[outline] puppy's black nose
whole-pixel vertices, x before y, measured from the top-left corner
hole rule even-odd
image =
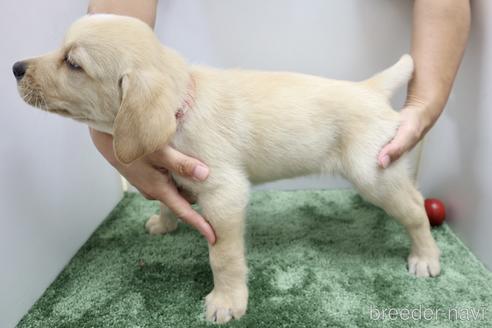
[[[25,62],[19,61],[13,65],[13,66],[12,70],[15,77],[18,81],[21,80],[24,75],[26,71],[26,66]]]

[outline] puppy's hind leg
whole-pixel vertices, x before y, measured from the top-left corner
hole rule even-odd
[[[418,277],[438,276],[440,272],[440,261],[439,263],[440,252],[430,230],[430,225],[425,210],[423,197],[417,190],[410,178],[405,164],[401,160],[395,163],[389,168],[383,170],[375,167],[369,174],[354,176],[350,178],[365,199],[385,210],[391,216],[404,225],[410,236],[412,245],[410,254],[408,258],[408,269],[410,273]]]
[[[148,220],[145,225],[147,231],[152,235],[165,234],[172,231],[176,230],[177,226],[177,219],[167,206],[161,203],[160,206],[160,215],[155,214],[151,216]]]

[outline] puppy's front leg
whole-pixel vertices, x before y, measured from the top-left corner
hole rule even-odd
[[[233,319],[238,319],[245,314],[248,300],[247,277],[247,270],[244,246],[244,222],[248,196],[248,187],[246,182],[245,187],[236,185],[231,189],[229,185],[216,192],[209,193],[203,197],[199,197],[200,204],[204,210],[204,214],[215,230],[217,241],[215,245],[209,247],[210,262],[214,279],[214,288],[206,298],[206,316],[207,320],[218,323],[225,323]]]
[[[160,204],[160,215],[155,214],[151,216],[148,220],[145,225],[147,231],[152,235],[165,234],[172,231],[176,230],[177,226],[177,219],[167,206],[161,203]]]
[[[175,215],[164,203],[160,203],[160,215],[152,215],[147,221],[145,225],[147,231],[152,235],[165,234],[173,231],[177,229],[178,223],[177,217]],[[196,195],[187,190],[183,188],[178,187],[179,192],[186,200],[192,204],[195,204],[197,200]]]

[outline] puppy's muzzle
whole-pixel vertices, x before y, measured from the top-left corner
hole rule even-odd
[[[27,64],[23,61],[19,61],[14,64],[12,69],[13,71],[13,73],[17,81],[20,81],[23,77],[25,74],[27,68]]]

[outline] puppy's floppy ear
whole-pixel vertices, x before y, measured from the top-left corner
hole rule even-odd
[[[169,86],[166,80],[158,74],[149,72],[128,72],[122,76],[120,83],[122,98],[121,105],[115,119],[113,129],[113,146],[116,158],[124,164],[128,164],[152,152],[156,151],[158,147],[166,143],[176,130],[175,110],[176,106],[175,95],[170,94]]]

